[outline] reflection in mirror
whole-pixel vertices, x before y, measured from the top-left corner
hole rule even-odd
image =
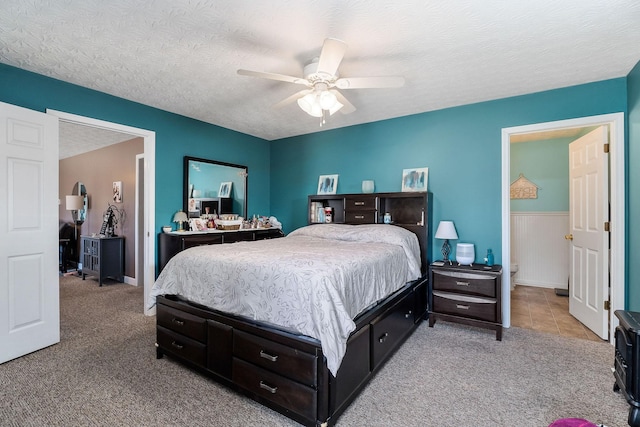
[[[74,186],[72,193],[72,195],[78,196],[82,196],[82,208],[77,210],[71,210],[73,220],[76,225],[81,225],[85,222],[88,206],[88,200],[87,193],[85,187],[83,183],[78,181]]]
[[[199,217],[205,214],[236,214],[245,218],[247,210],[246,204],[248,168],[245,166],[186,156],[184,156],[184,210],[190,218]]]

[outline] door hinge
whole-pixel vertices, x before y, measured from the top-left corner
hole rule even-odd
[[[609,232],[610,230],[610,223],[611,222],[608,221],[604,222],[604,230],[605,232]]]
[[[604,153],[609,153],[610,148],[610,144],[609,143],[605,143],[604,146]]]
[[[611,301],[608,300],[604,301],[604,310],[605,310],[609,311],[610,309],[610,302]]]

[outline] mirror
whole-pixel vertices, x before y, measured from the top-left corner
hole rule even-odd
[[[184,205],[183,210],[187,213],[189,218],[194,218],[206,214],[236,214],[246,218],[247,206],[246,196],[248,168],[245,166],[192,157],[184,156]]]
[[[86,217],[88,206],[88,200],[87,193],[85,188],[84,183],[77,181],[73,188],[72,195],[77,196],[83,196],[77,200],[81,201],[81,205],[75,206],[74,205],[72,210],[68,205],[66,210],[71,210],[73,222],[77,225],[82,225],[86,219]]]

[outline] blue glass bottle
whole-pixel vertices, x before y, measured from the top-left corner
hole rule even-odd
[[[489,266],[493,266],[494,264],[494,254],[492,253],[492,249],[488,249],[487,252],[486,261],[486,265]]]

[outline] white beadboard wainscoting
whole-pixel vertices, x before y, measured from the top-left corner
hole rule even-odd
[[[511,263],[518,263],[518,272],[512,280],[515,284],[543,287],[567,289],[569,276],[569,243],[564,237],[569,231],[569,212],[512,212],[510,236],[511,246]]]

